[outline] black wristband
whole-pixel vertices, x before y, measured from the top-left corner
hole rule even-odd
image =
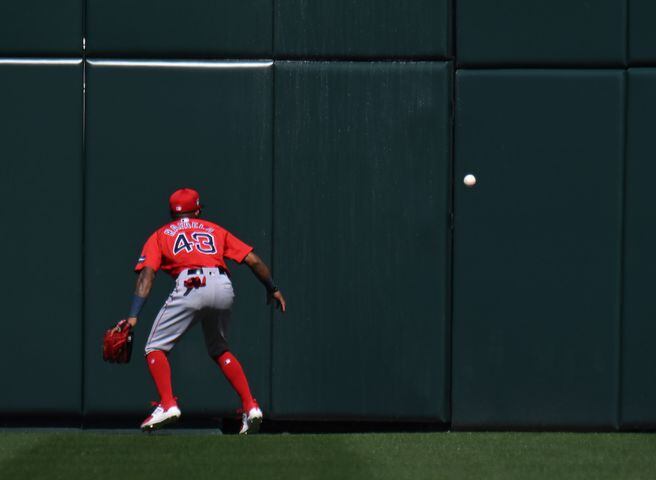
[[[143,306],[146,300],[146,297],[141,297],[135,294],[133,298],[132,304],[127,318],[138,317]]]
[[[273,282],[272,278],[268,278],[262,281],[268,293],[270,294],[274,293],[278,291],[278,289]]]

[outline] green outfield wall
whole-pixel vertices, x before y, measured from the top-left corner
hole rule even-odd
[[[264,290],[244,266],[231,265],[237,297],[229,338],[267,415],[273,419],[429,421],[456,429],[651,429],[656,426],[655,323],[652,284],[656,276],[653,129],[656,106],[656,7],[648,0],[431,0],[302,0],[76,1],[16,0],[0,4],[0,156],[5,272],[1,281],[5,348],[0,349],[0,422],[19,417],[92,418],[142,414],[157,396],[140,355],[153,317],[173,285],[161,274],[137,328],[134,362],[124,367],[101,362],[101,333],[127,313],[135,279],[132,269],[147,235],[167,221],[167,197],[176,187],[198,188],[207,216],[250,243],[269,265],[290,306],[285,316],[264,305]],[[185,414],[221,417],[233,415],[239,401],[208,356],[199,331],[191,331],[171,354],[174,387]],[[463,176],[475,174],[477,185],[465,187]]]

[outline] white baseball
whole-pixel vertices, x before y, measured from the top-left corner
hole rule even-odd
[[[476,177],[472,174],[467,174],[464,178],[464,180],[463,181],[466,186],[471,187],[475,185],[477,181]]]

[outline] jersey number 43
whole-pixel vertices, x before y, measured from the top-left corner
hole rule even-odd
[[[216,250],[214,238],[211,234],[202,232],[194,232],[187,236],[187,232],[182,232],[177,235],[174,243],[173,252],[174,256],[183,251],[190,253],[195,249],[199,252],[205,254],[212,254],[216,253]]]

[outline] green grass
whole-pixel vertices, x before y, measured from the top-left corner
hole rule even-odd
[[[186,480],[293,479],[546,479],[656,479],[656,436],[648,434],[499,433],[356,434],[300,435],[263,435],[246,437],[183,433],[163,435],[76,432],[22,432],[2,431],[0,435],[0,479],[119,479],[167,479],[178,478]]]

